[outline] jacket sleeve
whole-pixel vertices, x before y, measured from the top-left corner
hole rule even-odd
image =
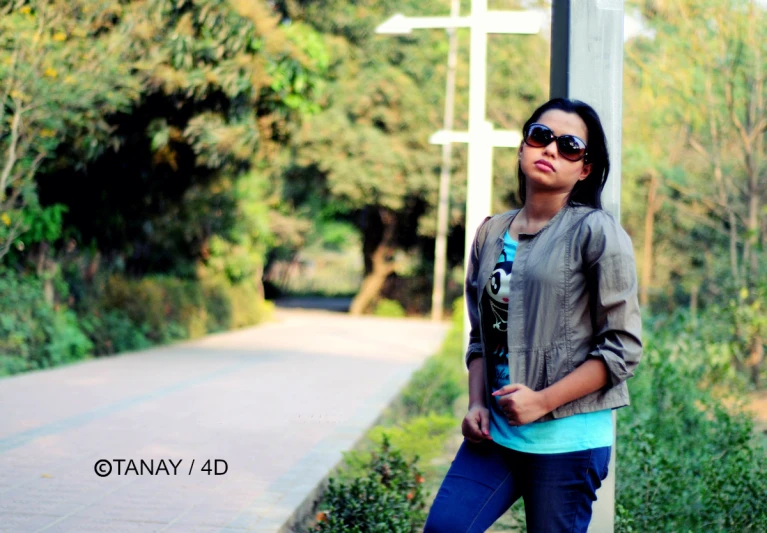
[[[479,254],[480,243],[484,243],[483,236],[487,233],[486,223],[492,217],[487,217],[477,229],[471,247],[471,254],[468,262],[465,283],[465,303],[467,307],[470,329],[468,346],[465,356],[465,364],[467,369],[471,360],[477,357],[481,357],[483,354],[480,334],[478,301],[477,300],[477,278],[479,267]]]
[[[590,295],[591,315],[594,339],[593,346],[587,358],[597,358],[603,360],[608,370],[609,387],[613,387],[633,376],[642,354],[642,324],[637,295],[637,275],[632,243],[629,236],[616,220],[606,212],[600,210],[589,215],[581,228],[583,258]]]

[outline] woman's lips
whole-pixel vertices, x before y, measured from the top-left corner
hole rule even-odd
[[[552,171],[554,170],[553,165],[552,165],[546,161],[542,160],[538,160],[534,163],[537,168],[547,171]]]

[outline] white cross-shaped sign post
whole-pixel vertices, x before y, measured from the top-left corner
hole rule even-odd
[[[401,35],[410,33],[414,29],[428,29],[467,28],[471,29],[470,49],[469,106],[468,132],[439,131],[430,138],[430,143],[439,144],[450,142],[468,142],[468,171],[465,226],[466,230],[464,266],[468,265],[474,233],[484,217],[491,213],[492,201],[492,150],[494,146],[517,147],[521,140],[518,132],[494,130],[486,118],[487,51],[487,34],[494,33],[537,34],[540,30],[542,17],[540,13],[529,11],[487,11],[487,0],[472,0],[472,10],[470,16],[456,17],[407,17],[398,13],[376,28],[377,33]],[[469,326],[466,312],[464,322],[464,348],[468,343]]]

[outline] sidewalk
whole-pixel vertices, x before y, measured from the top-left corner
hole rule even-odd
[[[428,356],[437,351],[448,326],[419,321],[354,317],[320,311],[278,310],[278,322],[163,348],[106,358],[0,380],[0,533],[135,533],[229,533],[289,531],[298,508],[313,501],[314,491],[341,458],[341,451],[350,449]],[[100,458],[110,461],[112,475],[100,478],[93,469]],[[217,458],[222,475],[201,471],[208,459],[213,470]],[[136,470],[128,470],[130,458],[135,461]],[[161,458],[169,473],[159,469]],[[143,476],[137,471],[145,463]]]

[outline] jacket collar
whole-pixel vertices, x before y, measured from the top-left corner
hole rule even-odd
[[[493,233],[488,237],[502,240],[506,231],[509,227],[512,221],[522,209],[514,209],[509,211],[499,214],[496,222],[490,230]],[[531,234],[524,233],[520,233],[520,240],[525,239],[530,239],[538,235],[551,226],[573,208],[568,202],[552,217],[546,225],[536,232]]]

